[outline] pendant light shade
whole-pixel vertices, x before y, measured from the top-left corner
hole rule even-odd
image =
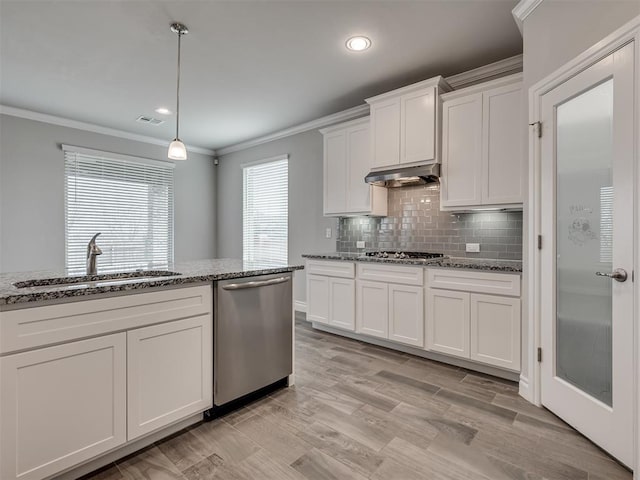
[[[174,160],[187,160],[187,151],[185,146],[183,142],[177,138],[170,143],[168,151],[168,158]]]
[[[189,32],[185,25],[178,23],[173,23],[171,26],[171,31],[177,34],[178,38],[177,74],[176,93],[176,134],[174,139],[170,144],[168,150],[168,158],[172,160],[179,160],[177,161],[187,160],[187,151],[184,143],[180,140],[179,135],[180,103],[180,69],[181,65],[180,61],[181,57],[181,37]]]

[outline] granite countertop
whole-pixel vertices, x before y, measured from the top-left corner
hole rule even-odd
[[[168,271],[157,271],[154,276],[147,278],[126,277],[124,273],[121,278],[105,280],[101,274],[84,281],[63,285],[50,285],[46,280],[78,276],[78,274],[70,275],[64,271],[50,271],[24,272],[0,274],[0,306],[4,305],[43,301],[72,297],[138,290],[148,288],[204,282],[287,272],[303,269],[303,265],[276,266],[272,267],[244,262],[240,259],[208,259],[177,263],[169,266]],[[27,281],[28,280],[40,280],[37,286],[21,288],[16,287],[14,283]]]
[[[331,252],[332,253],[312,254],[305,254],[301,257],[312,259],[333,260],[368,262],[399,264],[425,266],[431,267],[465,269],[507,273],[522,273],[522,262],[515,260],[502,260],[471,258],[451,257],[447,256],[433,259],[406,259],[382,258],[371,256],[367,256],[363,253]]]

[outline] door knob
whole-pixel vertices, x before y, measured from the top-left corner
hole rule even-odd
[[[620,268],[616,269],[611,273],[601,272],[596,272],[596,275],[599,276],[608,277],[615,280],[619,282],[624,282],[627,280],[628,276],[627,272],[623,269]]]

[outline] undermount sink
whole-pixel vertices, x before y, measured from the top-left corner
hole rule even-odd
[[[141,271],[125,272],[106,274],[76,276],[30,280],[15,282],[13,285],[17,288],[27,288],[77,285],[90,283],[95,284],[127,283],[133,281],[143,281],[155,278],[182,275],[179,273],[170,271],[158,270]]]

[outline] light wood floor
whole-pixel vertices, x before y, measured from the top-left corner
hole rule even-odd
[[[516,384],[314,330],[305,321],[297,321],[296,386],[281,391],[216,421],[199,425],[163,441],[86,478],[94,480],[144,479],[161,480],[182,479],[258,480],[397,479],[467,480],[540,479],[630,480],[632,475],[591,443],[547,411],[532,406],[518,396]]]

